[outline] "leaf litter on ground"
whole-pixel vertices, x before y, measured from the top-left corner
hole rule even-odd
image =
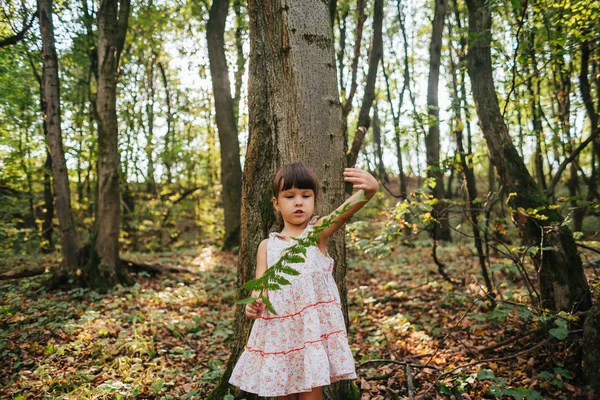
[[[232,336],[237,255],[208,248],[194,252],[190,250],[156,255],[127,255],[141,261],[180,265],[198,273],[151,277],[144,273],[135,275],[136,285],[129,287],[118,287],[107,295],[81,289],[45,293],[40,277],[0,282],[0,398],[90,399],[117,398],[204,399],[220,377],[229,354],[227,346]],[[449,275],[462,283],[459,287],[446,282],[438,275],[430,254],[430,243],[423,239],[414,241],[414,247],[396,246],[385,256],[365,252],[359,247],[349,246],[347,282],[350,326],[349,338],[360,378],[356,382],[364,399],[408,398],[406,363],[411,365],[416,398],[535,398],[536,393],[544,398],[586,398],[589,394],[578,372],[575,353],[579,350],[579,341],[571,335],[564,341],[544,336],[535,339],[544,343],[536,348],[528,336],[482,354],[478,350],[514,337],[535,327],[526,315],[536,311],[501,303],[492,311],[483,299],[483,286],[471,245],[463,242],[440,246],[438,256],[446,263]],[[502,280],[503,297],[515,303],[526,302],[527,294],[521,282],[508,280],[499,270],[495,279]],[[590,270],[590,281],[597,279]],[[350,237],[355,244],[360,238]]]

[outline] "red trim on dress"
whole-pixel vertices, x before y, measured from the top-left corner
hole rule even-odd
[[[246,350],[250,352],[257,352],[262,356],[267,355],[284,354],[282,355],[288,354],[292,352],[301,350],[305,348],[307,346],[303,346],[300,348],[298,348],[286,351],[276,352],[266,352],[246,346]],[[322,341],[322,339],[329,337],[331,335],[343,332],[345,333],[345,330],[340,330],[336,331],[324,334],[321,335],[321,339],[310,341],[305,342],[305,344],[310,344]]]
[[[268,320],[286,318],[298,315],[299,314],[308,308],[316,306],[320,304],[327,304],[335,302],[335,299],[330,299],[332,300],[318,302],[316,303],[310,304],[306,306],[297,312],[293,314],[284,315],[284,316],[263,317],[262,316],[258,317],[259,319]],[[335,303],[338,304],[340,303]]]

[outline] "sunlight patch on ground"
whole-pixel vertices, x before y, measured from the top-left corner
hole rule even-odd
[[[210,247],[205,247],[198,256],[193,259],[190,264],[197,267],[198,271],[203,272],[212,270],[218,263],[218,257],[216,257],[216,252],[214,248]]]

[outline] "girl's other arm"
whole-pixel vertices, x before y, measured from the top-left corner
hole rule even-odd
[[[260,278],[265,272],[268,267],[267,260],[267,244],[268,240],[266,239],[260,243],[257,253],[256,279]],[[255,319],[259,317],[265,309],[265,305],[263,303],[261,299],[257,299],[257,300],[250,304],[246,305],[245,311],[247,318]],[[255,297],[259,296],[260,292],[258,291],[253,291],[251,296]]]
[[[344,172],[344,182],[353,182],[353,189],[361,189],[350,197],[334,211],[334,213],[343,209],[348,204],[352,204],[361,194],[360,190],[363,190],[366,200],[354,204],[345,212],[333,219],[334,223],[321,232],[320,237],[320,244],[325,243],[328,238],[335,232],[353,215],[359,210],[374,196],[378,189],[379,185],[376,179],[366,171],[359,168],[346,168]],[[315,225],[320,225],[324,219],[330,216],[318,219]]]

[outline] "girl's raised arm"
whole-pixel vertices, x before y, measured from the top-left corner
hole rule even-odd
[[[314,225],[316,226],[322,224],[323,220],[342,210],[348,205],[350,205],[348,210],[339,215],[332,220],[334,223],[329,226],[320,233],[320,242],[324,243],[336,231],[353,215],[365,205],[374,195],[377,191],[379,185],[376,179],[366,171],[359,168],[346,168],[344,172],[344,182],[353,182],[353,188],[359,190],[351,196],[331,214],[325,217],[320,218]],[[364,195],[363,199],[360,198]]]

